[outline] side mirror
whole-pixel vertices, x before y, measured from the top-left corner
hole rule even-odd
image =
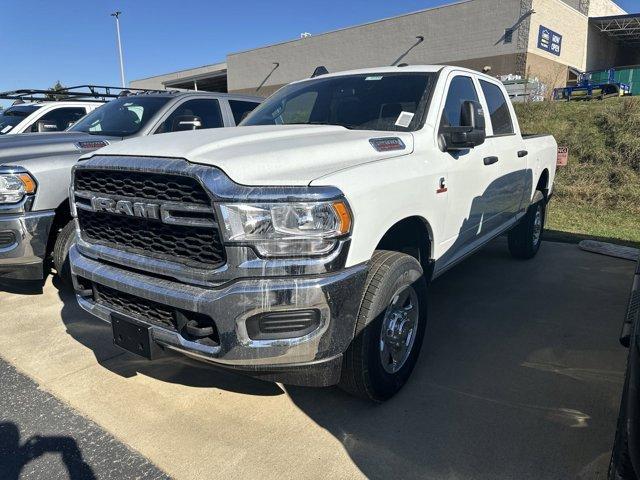
[[[46,132],[54,132],[59,130],[58,127],[57,123],[45,120],[41,120],[36,123],[34,131],[41,133]]]
[[[445,151],[468,150],[484,143],[486,138],[486,134],[484,113],[482,107],[478,102],[472,101],[464,101],[461,106],[461,126],[445,126],[441,127],[439,139],[440,147]]]
[[[177,116],[173,121],[172,128],[172,132],[180,131],[184,131],[195,130],[202,128],[202,120],[199,116],[185,115]]]

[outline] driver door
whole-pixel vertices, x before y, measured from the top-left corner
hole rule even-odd
[[[444,186],[448,200],[447,212],[445,220],[445,242],[441,246],[444,252],[436,268],[443,267],[465,255],[482,242],[482,238],[497,226],[498,214],[493,182],[499,175],[499,164],[491,163],[493,154],[490,145],[485,143],[472,148],[460,151],[438,152],[447,166],[447,173]],[[440,126],[461,126],[461,111],[463,102],[468,101],[480,102],[486,112],[486,106],[480,101],[478,82],[472,75],[466,72],[453,72],[449,77],[444,100],[440,112]],[[436,194],[443,194],[440,188]]]

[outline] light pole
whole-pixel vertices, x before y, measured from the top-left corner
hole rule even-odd
[[[120,68],[121,84],[122,88],[126,88],[125,81],[122,49],[120,31],[119,16],[123,12],[117,11],[113,13],[112,12],[111,16],[115,17],[116,25],[117,40],[119,56]]]

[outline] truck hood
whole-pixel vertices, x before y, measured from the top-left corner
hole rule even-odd
[[[64,155],[77,152],[79,157],[82,153],[89,151],[80,149],[76,144],[82,141],[93,141],[106,140],[110,142],[121,140],[120,138],[95,135],[79,132],[58,132],[54,133],[31,133],[25,134],[7,135],[0,137],[0,165],[7,164],[15,165],[20,164],[23,160],[58,155]]]
[[[375,131],[351,130],[338,126],[294,125],[281,126],[254,126],[212,129],[193,132],[179,132],[132,139],[101,149],[99,155],[117,155],[183,158],[190,162],[219,167],[236,182],[246,185],[306,185],[318,178],[340,170],[365,163],[408,154],[413,151],[413,137],[411,133]],[[382,137],[394,137],[402,139],[406,147],[402,150],[378,152],[368,140]]]

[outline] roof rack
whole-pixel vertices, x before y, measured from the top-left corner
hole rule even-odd
[[[18,103],[27,102],[52,101],[68,101],[103,102],[110,99],[142,93],[168,93],[164,90],[152,90],[133,88],[92,85],[78,85],[80,86],[66,87],[59,90],[43,89],[23,89],[4,92],[0,92],[0,99],[14,100]]]

